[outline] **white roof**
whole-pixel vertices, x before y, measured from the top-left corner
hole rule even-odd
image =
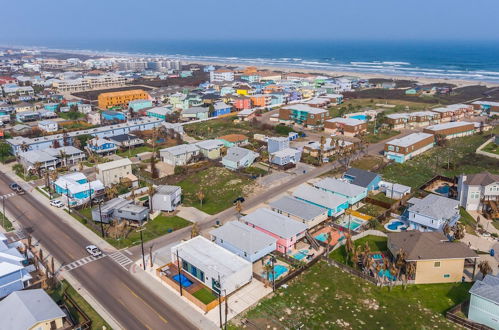
[[[338,206],[342,205],[348,201],[345,197],[328,192],[321,190],[307,184],[302,184],[293,192],[293,196],[296,198],[307,201],[314,204],[319,205],[326,208],[336,210]]]
[[[446,123],[445,123],[433,125],[426,127],[426,129],[434,131],[436,131],[453,128],[461,127],[466,126],[473,125],[473,123],[465,122],[448,122]]]
[[[277,242],[275,238],[241,222],[235,221],[231,221],[218,228],[210,231],[211,235],[218,238],[242,251],[246,252],[248,255],[252,255]]]
[[[355,185],[348,182],[329,177],[324,179],[314,184],[315,187],[323,189],[343,195],[351,197],[355,197],[365,192],[366,189],[360,186]]]
[[[483,105],[494,106],[499,106],[499,102],[485,101],[475,101],[471,103],[474,104]]]
[[[283,158],[288,156],[291,157],[295,156],[298,153],[300,153],[300,151],[296,149],[292,148],[284,148],[284,149],[271,153],[271,155],[276,157]]]
[[[306,112],[313,114],[318,114],[327,112],[327,110],[319,108],[311,107],[310,105],[304,104],[297,104],[295,105],[290,105],[283,107],[283,109],[287,109],[299,111]]]
[[[344,118],[339,117],[331,119],[330,119],[325,122],[329,122],[340,123],[351,126],[355,126],[363,124],[365,124],[365,121],[356,119],[354,118]]]
[[[401,147],[407,147],[412,145],[418,142],[433,136],[432,134],[426,133],[413,133],[404,137],[395,139],[387,142],[387,144],[393,145]]]
[[[293,237],[303,232],[307,229],[306,225],[302,223],[265,208],[260,208],[255,211],[243,217],[243,221],[250,223],[254,225],[272,233],[280,237],[288,239]]]
[[[174,147],[165,148],[160,150],[161,153],[165,152],[169,153],[173,155],[181,155],[197,151],[200,149],[194,144],[180,144],[182,145],[172,146]]]
[[[209,139],[211,140],[206,140],[198,142],[195,143],[195,145],[202,149],[211,150],[220,148],[224,146],[224,143],[217,139]]]
[[[247,267],[251,267],[251,263],[233,253],[201,236],[198,236],[187,241],[181,243],[171,248],[172,254],[176,254],[177,250],[180,258],[184,259],[204,271],[210,269],[217,273],[222,277],[228,277],[238,272],[242,269]]]
[[[132,165],[132,162],[127,158],[123,158],[118,160],[108,162],[106,163],[99,164],[95,167],[100,171],[106,171],[108,170],[126,166]]]

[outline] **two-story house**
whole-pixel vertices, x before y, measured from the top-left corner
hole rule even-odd
[[[459,204],[467,210],[479,211],[486,207],[484,201],[499,201],[499,175],[493,174],[486,172],[469,175],[460,175],[458,182],[458,196]]]
[[[344,197],[348,200],[349,205],[354,205],[359,202],[367,196],[367,188],[362,187],[345,181],[333,178],[327,177],[315,183],[314,182],[314,186],[319,189]]]
[[[67,205],[74,206],[79,206],[89,201],[89,199],[94,198],[104,193],[105,187],[100,180],[88,181],[87,177],[82,173],[74,172],[59,177],[54,183],[56,193],[62,195],[62,199]]]
[[[442,231],[445,225],[454,226],[460,217],[458,201],[434,194],[430,194],[421,199],[414,197],[408,200],[408,207],[401,218],[405,219],[409,224],[409,228],[421,231]]]

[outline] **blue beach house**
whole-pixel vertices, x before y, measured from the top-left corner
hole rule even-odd
[[[59,105],[59,103],[47,103],[43,105],[43,107],[45,110],[55,112],[57,109]]]
[[[75,172],[60,177],[54,182],[55,192],[63,196],[63,200],[70,206],[76,206],[84,204],[92,198],[104,192],[105,188],[101,181],[97,180],[89,182],[86,176],[79,172]]]
[[[115,142],[112,141],[104,138],[94,138],[90,140],[89,140],[87,144],[87,148],[92,152],[96,153],[100,155],[105,155],[114,153],[118,148],[118,147]]]
[[[342,214],[349,206],[348,199],[342,196],[338,195],[322,190],[316,188],[308,184],[302,184],[293,192],[293,196],[298,199],[308,203],[312,205],[318,206],[322,208],[327,209],[327,216],[338,216]]]
[[[6,236],[0,232],[0,299],[15,291],[24,289],[32,278],[29,272],[35,270],[34,265],[24,266],[27,264],[26,259],[17,249],[13,242],[9,244]]]
[[[217,117],[222,115],[229,114],[231,111],[231,106],[228,105],[223,102],[216,102],[214,105],[214,110],[211,116],[213,117]]]
[[[472,287],[469,292],[471,296],[470,299],[468,318],[473,321],[487,326],[493,329],[499,329],[499,275],[489,275],[491,274],[485,276],[485,278],[481,280],[477,280]]]
[[[367,196],[367,189],[350,183],[348,182],[332,178],[326,178],[314,184],[316,188],[329,192],[336,195],[341,196],[347,199],[349,204],[352,205],[356,204]]]
[[[343,174],[343,179],[347,180],[350,183],[367,189],[367,191],[377,190],[379,188],[379,184],[381,180],[381,176],[375,173],[368,171],[356,168],[350,168]]]

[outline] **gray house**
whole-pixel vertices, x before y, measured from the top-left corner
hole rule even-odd
[[[117,220],[119,221],[124,220],[137,223],[143,222],[148,220],[148,216],[149,210],[147,207],[135,205],[131,200],[126,200],[122,198],[117,197],[105,203],[99,207],[98,205],[92,209],[92,217],[93,221],[97,222],[101,222],[108,223],[112,220]]]
[[[166,211],[170,212],[175,210],[177,206],[181,203],[181,198],[182,192],[181,187],[177,186],[166,185],[162,185],[157,188],[155,193],[152,198],[152,202],[150,206],[154,211]]]

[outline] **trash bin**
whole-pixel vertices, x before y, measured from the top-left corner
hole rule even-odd
[[[172,228],[168,228],[167,231],[167,233],[170,233],[174,230]]]
[[[490,256],[494,257],[493,256],[495,255],[495,251],[496,250],[492,249],[490,251]]]

